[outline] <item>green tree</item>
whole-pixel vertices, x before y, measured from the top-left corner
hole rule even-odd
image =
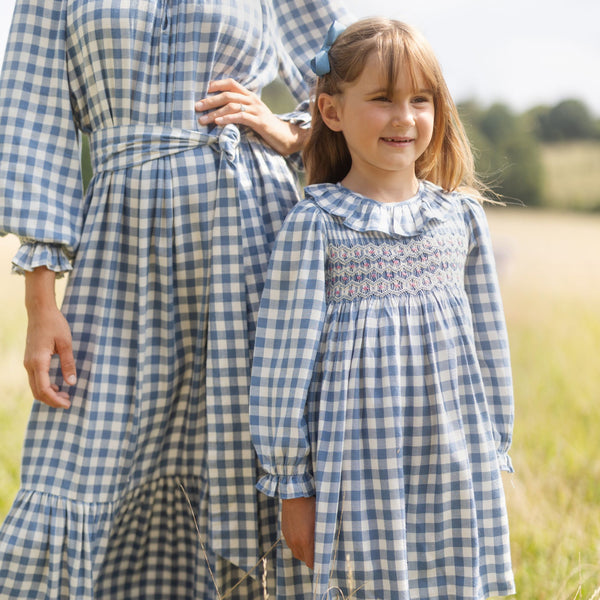
[[[536,135],[540,140],[549,142],[598,138],[599,134],[598,124],[594,119],[587,107],[582,101],[574,99],[567,99],[551,107],[537,107],[531,110],[529,114],[534,121]]]
[[[529,120],[521,116],[515,115],[505,104],[497,103],[485,109],[472,101],[459,105],[459,110],[474,150],[477,172],[484,182],[495,192],[508,201],[520,201],[528,205],[538,205],[541,201],[543,171],[539,144],[532,133]]]

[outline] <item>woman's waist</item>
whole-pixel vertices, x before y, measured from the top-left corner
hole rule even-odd
[[[201,129],[188,129],[170,125],[134,123],[120,125],[96,129],[89,134],[91,164],[95,174],[107,171],[114,171],[132,167],[180,153],[201,148],[206,148],[224,156],[231,163],[235,162],[239,147],[246,136],[245,132],[233,124],[223,128]]]

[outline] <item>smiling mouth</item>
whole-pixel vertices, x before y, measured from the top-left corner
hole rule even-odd
[[[415,138],[410,138],[382,137],[384,138],[380,138],[385,142],[394,143],[409,143],[415,140],[413,139]]]

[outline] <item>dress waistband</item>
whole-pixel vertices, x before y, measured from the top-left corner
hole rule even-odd
[[[100,129],[89,135],[91,160],[94,173],[117,170],[131,167],[201,146],[210,146],[223,153],[229,162],[234,162],[237,155],[237,150],[241,137],[240,129],[231,123],[219,130],[209,133],[158,125],[133,124]]]

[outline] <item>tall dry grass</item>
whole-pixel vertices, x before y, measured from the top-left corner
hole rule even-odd
[[[516,420],[512,453],[517,473],[505,479],[511,524],[511,535],[518,596],[525,600],[587,600],[600,592],[600,368],[600,215],[584,215],[514,208],[489,210],[490,223],[499,260],[499,269],[510,336],[516,400]]]

